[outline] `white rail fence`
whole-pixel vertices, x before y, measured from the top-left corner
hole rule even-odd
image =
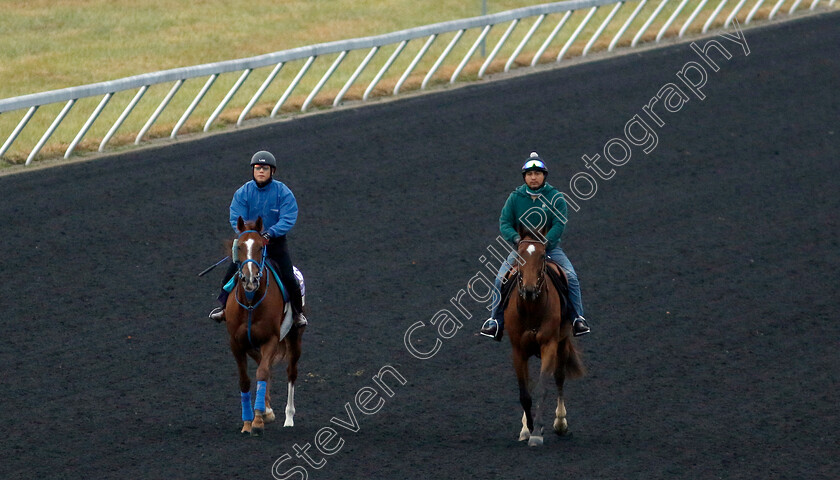
[[[667,36],[683,36],[695,22],[700,14],[711,10],[701,30],[704,34],[715,24],[728,28],[749,1],[756,2],[742,22],[750,24],[765,0],[740,0],[721,23],[721,13],[729,0],[700,0],[681,25],[677,33],[671,29],[690,0],[661,0],[631,37],[628,31],[633,24],[642,21],[640,15],[648,1],[573,0],[523,8],[495,14],[425,26],[377,36],[332,42],[292,49],[249,58],[155,72],[116,80],[0,100],[0,115],[22,112],[22,117],[0,148],[0,159],[6,154],[40,108],[46,105],[63,104],[61,110],[28,154],[25,164],[29,165],[48,143],[56,130],[79,100],[101,98],[64,152],[64,159],[71,156],[116,93],[136,92],[101,140],[97,150],[103,151],[150,88],[157,85],[173,84],[137,134],[133,143],[140,144],[186,81],[205,78],[203,86],[181,114],[168,136],[175,139],[222,73],[239,73],[238,79],[204,122],[203,131],[207,132],[224,111],[255,69],[273,67],[259,86],[239,113],[236,125],[241,125],[277,78],[283,66],[298,60],[304,62],[267,116],[276,117],[317,58],[337,54],[336,58],[307,95],[299,110],[307,111],[324,86],[352,52],[367,52],[330,103],[339,106],[348,92],[377,54],[390,49],[390,55],[364,90],[361,99],[367,101],[383,78],[412,41],[424,39],[423,45],[399,77],[392,91],[397,96],[437,38],[452,33],[452,38],[431,66],[415,75],[424,75],[419,88],[426,89],[447,61],[455,67],[448,79],[450,83],[456,82],[480,46],[484,45],[492,28],[506,25],[506,29],[478,69],[478,79],[484,76],[520,24],[533,19],[529,30],[521,37],[504,65],[504,72],[513,68],[517,59],[550,15],[560,16],[552,30],[541,42],[529,65],[535,66],[564,29],[574,29],[564,42],[555,59],[557,63],[565,58],[574,44],[586,42],[580,54],[585,57],[622,9],[629,10],[629,3],[636,4],[605,48],[612,51],[622,38],[631,38],[630,47],[636,47],[669,3],[674,10],[658,30],[654,41],[658,42]],[[450,58],[452,52],[468,31],[481,31],[463,56]],[[598,10],[608,7],[609,12],[588,39],[581,35]],[[577,10],[586,14],[575,27],[569,25],[569,19]],[[766,17],[773,19],[786,0],[778,0]],[[787,13],[796,11],[802,0],[787,0],[794,2]],[[820,0],[811,0],[810,9],[816,8]],[[832,7],[836,0],[823,0],[827,6]]]

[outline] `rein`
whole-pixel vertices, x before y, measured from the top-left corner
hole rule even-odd
[[[235,300],[240,306],[248,311],[247,330],[247,336],[249,344],[253,347],[254,345],[251,339],[251,329],[253,312],[267,296],[270,282],[270,275],[266,275],[266,281],[262,296],[257,302],[250,305],[245,305],[239,298],[238,293],[239,289],[236,289],[234,296]],[[266,266],[265,264],[267,255],[267,245],[263,245],[262,250],[262,257],[260,263],[253,259],[249,258],[240,263],[237,273],[240,280],[240,284],[245,275],[243,273],[243,269],[245,265],[251,262],[257,265],[259,269],[256,278],[258,284],[261,279]],[[238,240],[246,233],[260,233],[255,230],[242,231],[234,243],[232,259],[237,262],[236,252],[238,248]],[[244,291],[247,302],[252,302],[259,287],[253,292]]]

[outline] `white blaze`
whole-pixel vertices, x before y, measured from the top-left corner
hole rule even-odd
[[[254,244],[254,239],[249,239],[245,241],[246,249],[248,253],[248,257],[249,259],[252,258],[251,255],[251,250]]]
[[[529,245],[526,251],[529,255],[533,255],[533,254],[535,251],[536,250],[534,245]]]

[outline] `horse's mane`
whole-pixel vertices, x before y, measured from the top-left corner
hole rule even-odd
[[[543,241],[546,230],[544,227],[540,233],[544,236],[542,238],[534,233],[528,228],[525,227],[521,224],[519,224],[517,230],[521,240],[536,241],[544,244]]]

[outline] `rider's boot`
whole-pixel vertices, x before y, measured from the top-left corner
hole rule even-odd
[[[299,328],[307,325],[308,321],[302,312],[299,312],[295,317],[294,322],[294,326]]]
[[[590,328],[587,323],[584,317],[578,315],[573,321],[572,328],[574,337],[576,337],[584,335],[590,333]]]
[[[288,289],[292,304],[293,320],[293,326],[298,328],[306,326],[308,322],[303,312],[303,299],[299,284],[297,283],[297,279],[295,279],[294,284],[290,285]]]
[[[503,334],[504,322],[500,319],[496,319],[491,317],[484,322],[479,334],[490,337],[497,341],[501,341]]]
[[[222,306],[214,308],[208,316],[210,318],[219,323],[223,322],[225,320],[224,311],[224,307],[226,304],[229,293],[224,290],[222,290],[218,298],[218,300]]]

